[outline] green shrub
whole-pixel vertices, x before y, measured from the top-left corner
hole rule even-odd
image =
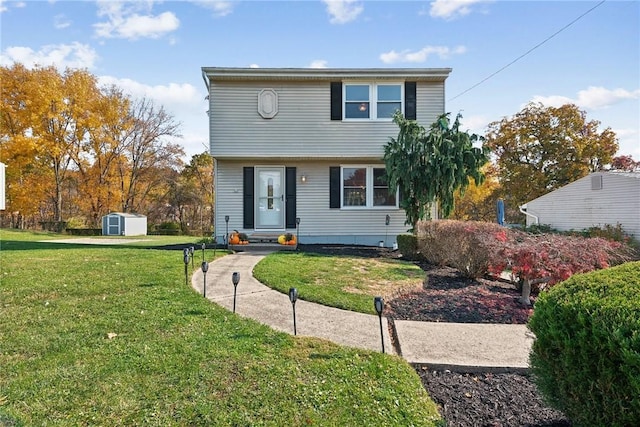
[[[632,262],[608,269],[574,276],[540,295],[536,303],[534,313],[528,325],[536,336],[531,355],[532,372],[538,387],[549,404],[561,410],[577,425],[620,426],[640,425],[640,262]]]
[[[415,235],[411,234],[402,234],[395,237],[398,245],[398,249],[404,258],[410,260],[415,260],[419,259],[420,255],[417,248],[417,239]]]

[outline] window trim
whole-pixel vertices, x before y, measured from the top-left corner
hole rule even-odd
[[[378,86],[399,86],[400,90],[400,110],[403,115],[405,114],[405,103],[406,99],[405,92],[405,81],[367,81],[356,80],[352,81],[342,81],[342,121],[364,122],[371,121],[390,122],[394,119],[391,117],[378,118],[378,103],[380,102],[378,98]],[[369,87],[369,118],[350,118],[346,117],[347,111],[346,107],[347,103],[346,95],[347,87],[352,85],[367,86]],[[392,102],[390,101],[382,101],[385,102]]]
[[[340,209],[347,210],[370,210],[399,209],[399,188],[396,188],[396,192],[395,205],[374,205],[374,169],[385,169],[385,165],[373,164],[344,164],[340,166]],[[366,171],[366,177],[365,184],[366,198],[364,206],[349,206],[344,204],[344,168],[355,169],[360,169],[364,168]]]

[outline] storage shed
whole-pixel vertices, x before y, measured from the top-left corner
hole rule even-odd
[[[144,215],[129,213],[124,213],[114,212],[102,217],[102,235],[109,236],[113,236],[117,235],[122,236],[130,236],[147,235],[147,217]]]
[[[521,206],[521,210],[526,213],[526,220],[527,226],[534,224],[547,225],[559,230],[580,230],[592,227],[615,226],[619,223],[626,233],[640,240],[640,172],[609,171],[590,174],[552,192],[548,193]]]

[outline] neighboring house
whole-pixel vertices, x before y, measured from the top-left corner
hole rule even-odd
[[[612,171],[593,173],[527,203],[520,208],[526,213],[526,220],[527,226],[534,224],[548,225],[559,230],[580,230],[596,226],[601,227],[607,224],[614,226],[620,224],[626,233],[640,239],[640,172],[630,172]]]
[[[109,236],[121,235],[122,236],[128,236],[147,235],[147,217],[139,214],[114,212],[102,217],[102,235]]]
[[[215,235],[219,242],[225,241],[227,231],[237,230],[251,236],[296,232],[296,218],[300,220],[299,243],[330,243],[376,245],[381,241],[392,247],[396,235],[407,231],[405,212],[399,208],[397,189],[388,187],[384,179],[383,148],[391,137],[397,137],[399,129],[391,118],[396,109],[427,128],[444,112],[445,81],[451,69],[279,69],[202,67],[202,74],[208,89],[210,137],[210,150],[215,162]]]

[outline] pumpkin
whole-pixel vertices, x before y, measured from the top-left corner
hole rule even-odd
[[[295,245],[297,244],[295,236],[291,236],[293,237],[287,242],[285,243],[288,245]]]
[[[229,242],[229,244],[236,245],[240,243],[240,238],[238,233],[234,231],[231,235],[230,233]]]
[[[280,235],[278,238],[278,243],[282,245],[286,244],[286,242],[285,235]]]

